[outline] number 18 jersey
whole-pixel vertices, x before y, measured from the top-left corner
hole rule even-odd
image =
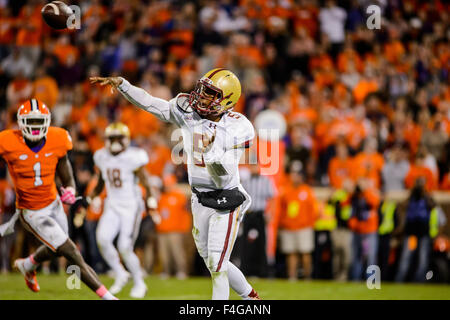
[[[0,155],[6,162],[11,176],[15,186],[16,196],[16,207],[20,209],[39,210],[51,204],[57,198],[57,191],[55,183],[55,178],[56,168],[58,161],[61,157],[65,156],[68,150],[72,149],[72,141],[68,132],[61,128],[53,127],[49,127],[44,146],[37,152],[32,151],[26,144],[20,130],[7,130],[0,132]]]
[[[135,171],[149,162],[149,159],[146,151],[140,148],[134,147],[128,147],[127,149],[115,156],[111,154],[107,148],[103,148],[95,152],[94,157],[94,162],[97,167],[101,171],[102,177],[105,182],[107,197],[107,201],[130,201],[142,199],[142,193],[138,185],[138,179],[135,173]]]

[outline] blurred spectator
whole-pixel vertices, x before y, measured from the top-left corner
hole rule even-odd
[[[20,76],[28,77],[32,76],[34,67],[33,62],[29,60],[26,56],[20,49],[16,47],[17,48],[13,48],[11,54],[4,59],[2,61],[0,65],[1,70],[8,76],[12,78]]]
[[[298,255],[300,254],[304,277],[308,280],[311,276],[312,268],[312,253],[314,249],[314,233],[313,228],[316,217],[315,204],[315,197],[312,188],[304,183],[304,170],[300,161],[293,161],[289,168],[289,181],[283,191],[281,198],[281,213],[279,225],[280,229],[281,252],[287,255],[287,271],[289,280],[296,280],[298,277],[298,265],[299,259]]]
[[[337,227],[332,231],[331,236],[333,251],[333,277],[339,281],[343,281],[348,279],[350,269],[352,253],[352,233],[349,228],[348,223],[352,213],[351,198],[351,194],[354,188],[354,184],[351,179],[343,180],[342,188],[335,191],[331,196],[331,203],[335,208],[335,214],[337,222]]]
[[[351,280],[358,281],[362,279],[363,273],[366,267],[373,265],[377,265],[377,258],[378,238],[377,234],[378,228],[378,216],[377,211],[380,200],[376,190],[370,187],[370,182],[364,179],[360,179],[357,183],[354,191],[350,199],[352,211],[352,216],[349,220],[349,228],[353,231],[352,244]],[[366,273],[363,278],[366,278]]]
[[[335,0],[326,0],[325,7],[321,9],[318,16],[320,23],[322,32],[325,33],[332,45],[331,52],[333,56],[336,56],[345,40],[345,29],[344,29],[347,16],[346,11],[342,8],[337,6]]]
[[[380,268],[381,272],[381,280],[384,281],[389,280],[389,276],[391,273],[391,265],[390,261],[391,253],[391,239],[393,234],[398,230],[399,224],[399,220],[398,207],[396,202],[389,199],[385,197],[381,202],[378,208],[378,219],[379,223],[378,230],[378,264]]]
[[[313,278],[318,279],[333,279],[333,269],[331,232],[335,229],[337,224],[336,215],[336,205],[330,200],[325,203],[319,200],[316,202],[317,218],[314,225],[314,235],[315,241],[314,248],[314,261]]]
[[[290,136],[290,140],[291,144],[286,150],[286,159],[288,168],[293,161],[300,161],[305,169],[311,156],[312,141],[310,136],[308,135],[307,130],[304,125],[297,125],[292,128]]]
[[[275,190],[272,181],[268,178],[260,174],[260,169],[259,164],[255,163],[249,165],[250,175],[247,179],[242,179],[242,184],[244,188],[249,194],[252,200],[251,205],[244,217],[243,222],[242,246],[241,259],[241,270],[247,276],[267,277],[268,273],[268,264],[266,252],[266,221],[268,217],[266,210],[268,203],[275,195]]]
[[[387,150],[386,162],[384,162],[381,172],[382,176],[383,184],[383,189],[385,193],[392,191],[397,191],[405,189],[405,178],[410,169],[410,165],[407,159],[405,147],[399,144],[395,144],[391,149]]]
[[[444,219],[440,215],[435,203],[426,189],[426,184],[424,178],[418,178],[415,182],[410,194],[407,205],[405,220],[403,224],[405,236],[398,270],[395,279],[396,283],[406,281],[411,264],[413,253],[417,251],[418,261],[417,266],[414,272],[414,281],[421,282],[425,282],[425,275],[429,264],[431,245],[431,239],[437,236],[439,232],[439,227],[445,223]]]
[[[330,186],[334,188],[339,189],[343,187],[343,182],[346,180],[351,178],[351,174],[353,169],[352,160],[349,155],[348,147],[344,141],[341,141],[336,144],[336,157],[332,158],[329,164],[328,171]]]
[[[380,180],[380,175],[384,162],[383,156],[379,154],[377,150],[377,141],[375,138],[371,137],[366,139],[363,150],[354,157],[353,163],[354,169],[352,172],[354,181],[360,178],[365,178],[370,185],[370,188],[375,188],[379,189],[381,185]]]
[[[161,277],[165,278],[171,275],[174,269],[177,279],[185,279],[187,276],[188,266],[188,262],[186,254],[186,242],[191,226],[191,218],[189,212],[189,204],[184,193],[176,188],[173,181],[169,182],[166,178],[159,200],[158,211],[158,218],[156,218],[156,228],[158,236],[158,250],[163,268]]]
[[[17,109],[20,103],[32,97],[33,89],[33,84],[28,78],[24,77],[22,73],[18,73],[12,82],[8,84],[6,91],[6,95],[9,107],[13,107],[10,109]],[[16,112],[18,112],[14,110]]]
[[[46,74],[44,66],[39,66],[36,70],[35,79],[33,83],[33,97],[43,102],[44,102],[51,110],[58,100],[59,90],[58,85],[55,79],[47,74]]]
[[[408,189],[411,189],[415,184],[418,178],[423,178],[425,182],[425,188],[429,191],[433,191],[436,187],[436,179],[433,173],[430,168],[425,165],[425,155],[423,152],[419,152],[416,156],[415,162],[411,166],[405,178],[405,184]]]

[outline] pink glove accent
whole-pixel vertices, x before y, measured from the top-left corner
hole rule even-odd
[[[63,203],[72,205],[71,204],[75,203],[76,199],[75,196],[75,192],[74,188],[70,187],[64,188],[62,187],[60,188],[61,194],[60,198]]]

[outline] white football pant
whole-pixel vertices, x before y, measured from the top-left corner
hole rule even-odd
[[[229,261],[230,256],[235,242],[240,223],[244,216],[245,212],[250,205],[250,198],[247,194],[247,200],[240,206],[233,210],[228,212],[220,211],[206,207],[199,203],[197,196],[193,193],[191,201],[193,220],[193,228],[192,232],[199,254],[203,259],[211,274],[213,285],[212,300],[229,300],[229,289],[230,285],[235,292],[243,298],[250,294],[252,288],[245,278],[241,271]]]
[[[96,233],[97,243],[101,254],[108,265],[114,272],[116,277],[122,276],[127,272],[120,262],[119,253],[122,258],[127,268],[130,272],[135,283],[139,283],[143,281],[143,277],[139,259],[134,252],[134,244],[138,235],[144,207],[143,201],[131,201],[123,202],[113,201],[106,199],[105,201],[103,213],[99,221]],[[114,246],[113,242],[118,234],[117,246],[118,252]]]

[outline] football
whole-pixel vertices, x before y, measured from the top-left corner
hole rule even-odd
[[[42,16],[44,20],[51,28],[59,30],[66,29],[67,27],[67,20],[73,13],[72,9],[62,1],[52,1],[44,6],[41,11]]]

